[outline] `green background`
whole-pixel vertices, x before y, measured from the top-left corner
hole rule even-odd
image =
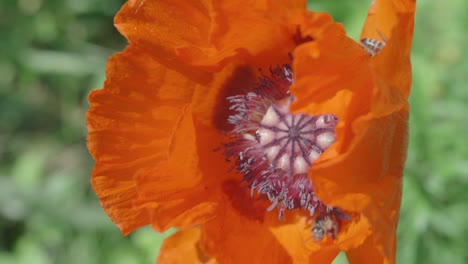
[[[124,238],[102,210],[89,184],[90,172],[94,164],[85,147],[85,114],[88,107],[87,96],[91,89],[102,86],[106,60],[113,53],[123,49],[126,43],[113,27],[112,19],[124,0],[2,0],[0,4],[0,263],[36,264],[49,263],[126,263],[154,263],[163,236],[158,235],[149,228],[143,228]],[[466,51],[468,18],[464,13],[468,8],[468,0],[425,0],[418,3],[413,53],[414,83],[411,98],[410,147],[404,182],[404,192],[399,234],[398,263],[468,263],[468,136],[468,55]],[[357,40],[369,5],[368,0],[318,0],[310,2],[310,9],[330,12],[337,21],[343,22],[351,36]],[[341,255],[334,263],[346,263]]]

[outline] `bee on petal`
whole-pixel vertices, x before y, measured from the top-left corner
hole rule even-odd
[[[312,235],[315,241],[318,242],[322,241],[325,237],[326,236],[327,236],[332,239],[334,239],[337,237],[339,229],[339,224],[336,218],[333,214],[329,214],[322,216],[318,216],[314,221],[312,228]]]
[[[372,56],[372,57],[377,55],[386,45],[386,41],[382,41],[371,38],[364,38],[360,40],[362,46],[364,50]]]

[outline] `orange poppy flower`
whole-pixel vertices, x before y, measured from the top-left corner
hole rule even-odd
[[[161,263],[330,263],[340,251],[345,251],[350,263],[395,263],[396,233],[401,196],[401,180],[407,145],[408,98],[411,81],[410,50],[413,32],[414,0],[375,0],[371,8],[359,44],[347,37],[343,27],[326,14],[306,11],[306,0],[276,1],[229,1],[129,0],[115,18],[115,26],[129,41],[127,49],[109,59],[104,89],[93,91],[89,98],[91,106],[87,116],[89,150],[96,161],[91,181],[105,211],[125,235],[142,226],[150,224],[157,231],[162,232],[173,226],[180,230],[164,242],[158,259]]]

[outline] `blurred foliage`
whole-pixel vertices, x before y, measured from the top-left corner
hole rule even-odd
[[[74,0],[1,0],[0,6],[0,148],[0,263],[123,263],[153,263],[162,238],[146,228],[124,238],[103,212],[89,184],[89,177],[93,162],[86,149],[85,113],[88,107],[87,95],[91,89],[102,85],[106,60],[111,54],[125,46],[125,41],[113,27],[112,19],[124,1]]]
[[[126,42],[113,27],[112,18],[125,0],[1,0],[0,5],[0,258],[0,263],[153,263],[164,235],[158,235],[147,227],[124,238],[103,212],[89,184],[89,177],[93,162],[86,149],[85,113],[88,107],[87,95],[91,89],[102,86],[106,60],[113,53],[124,48]],[[442,1],[426,0],[418,3],[413,56],[414,82],[411,100],[411,140],[404,184],[404,194],[399,228],[398,263],[468,263],[468,167],[468,139],[464,133],[468,128],[468,89],[464,87],[468,80],[468,55],[464,47],[468,37],[464,32],[468,24],[468,17],[463,14],[468,8],[468,2],[461,0]],[[343,23],[352,37],[357,39],[369,4],[368,0],[338,1],[315,0],[310,2],[310,9],[330,12],[336,20]],[[346,263],[341,255],[334,263]]]

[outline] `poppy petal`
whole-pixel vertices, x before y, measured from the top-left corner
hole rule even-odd
[[[279,242],[286,250],[291,257],[294,263],[331,263],[340,251],[337,246],[322,246],[318,243],[314,243],[310,230],[310,225],[307,224],[305,218],[299,218],[297,221],[289,223],[282,223],[271,228],[273,233]]]
[[[352,248],[346,251],[346,253],[349,264],[364,264],[381,263],[386,264],[395,263],[396,249],[396,237],[394,236],[387,237],[386,240],[376,241],[374,236],[370,236],[363,244],[356,248]],[[389,249],[392,251],[387,252]]]
[[[375,59],[376,70],[382,75],[386,82],[394,88],[400,90],[403,95],[407,98],[409,95],[411,83],[411,69],[410,56],[414,27],[414,16],[416,4],[416,0],[395,0],[389,1],[379,0],[375,0],[369,11],[363,30],[361,34],[361,38],[371,38],[386,42],[386,45]]]
[[[117,29],[131,42],[157,52],[161,55],[168,52],[173,54],[174,47],[188,46],[190,45],[205,46],[209,37],[212,17],[211,10],[211,1],[193,0],[195,1],[167,0],[160,0],[156,1],[144,0],[130,0],[124,5],[116,16],[114,22]]]
[[[137,227],[150,223],[149,214],[145,208],[136,208],[134,204],[138,195],[136,176],[143,171],[157,168],[159,164],[168,160],[176,149],[175,134],[183,119],[186,106],[190,101],[196,84],[183,75],[166,67],[142,50],[134,47],[128,47],[125,52],[113,56],[109,61],[107,71],[107,78],[104,89],[91,92],[89,99],[91,107],[87,115],[88,137],[88,148],[97,162],[93,171],[92,184],[101,200],[102,205],[113,221],[119,225],[123,233],[127,234]],[[175,187],[168,182],[164,187]],[[161,83],[167,84],[162,87]]]
[[[192,229],[181,230],[177,232],[169,237],[165,239],[160,251],[157,261],[157,263],[164,264],[184,264],[188,263],[207,264],[213,264],[217,263],[215,259],[210,258],[204,254],[199,245],[200,235],[201,233],[199,228],[190,228]]]
[[[285,59],[293,46],[290,30],[281,15],[271,16],[273,10],[282,11],[292,9],[305,9],[306,1],[302,0],[288,1],[279,3],[270,0],[256,1],[186,1],[168,0],[154,1],[139,0],[137,1],[128,1],[116,16],[115,25],[124,36],[132,43],[148,46],[157,51],[161,57],[171,57],[175,50],[181,59],[191,64],[202,66],[209,69],[219,69],[227,63],[227,58],[236,57],[245,59],[251,56],[257,56],[268,65],[272,65],[275,61],[270,54],[283,54]],[[255,30],[251,30],[251,25],[255,25]],[[181,17],[185,19],[177,19]]]
[[[185,227],[202,223],[211,217],[215,210],[216,203],[208,201],[207,185],[209,182],[199,170],[198,148],[197,147],[195,126],[190,107],[186,107],[171,138],[170,153],[167,160],[159,163],[157,167],[142,169],[136,174],[136,179],[139,197],[134,203],[139,206],[144,206],[151,209],[153,227],[158,231],[163,232],[172,226],[181,227]]]
[[[222,70],[214,75],[213,80],[208,87],[201,87],[195,91],[193,99],[194,113],[198,119],[206,125],[216,128],[221,131],[227,131],[231,129],[228,125],[227,121],[230,114],[228,97],[244,93],[249,90],[256,81],[257,72],[253,67],[243,64],[232,64],[227,66]]]
[[[211,70],[219,70],[230,61],[245,61],[250,64],[263,67],[267,67],[275,64],[279,61],[287,61],[287,55],[293,49],[295,45],[293,37],[296,31],[296,25],[292,25],[288,23],[288,17],[284,8],[287,7],[293,9],[300,7],[305,7],[305,1],[284,1],[279,4],[272,1],[217,1],[213,3],[213,22],[209,45],[204,47],[195,45],[177,48],[177,52],[182,59],[189,64],[202,67]],[[283,11],[275,13],[274,8]]]
[[[265,212],[265,208],[256,208],[249,195],[245,192],[242,197],[239,194],[243,192],[235,182],[226,182],[224,189],[228,192],[234,192],[238,194],[237,196],[226,197],[221,204],[217,217],[202,226],[202,244],[207,253],[216,258],[219,263],[282,263],[292,263],[292,260],[288,253],[278,242],[269,229],[268,225],[264,221],[263,216]],[[231,199],[237,199],[232,202]]]
[[[305,9],[307,5],[307,1],[305,0],[296,0],[286,1],[266,0],[260,0],[256,1],[245,1],[243,2],[247,2],[243,4],[249,3],[254,5],[255,9],[272,12],[280,12],[286,10],[296,9],[300,9],[304,10]],[[243,1],[239,1],[237,2],[241,2]]]
[[[372,69],[367,62],[368,58],[358,45],[344,35],[344,31],[339,25],[331,25],[328,29],[324,31],[323,41],[319,35],[315,41],[300,47],[294,53],[296,59],[293,66],[296,73],[296,83],[290,90],[298,98],[292,106],[293,110],[312,114],[335,114],[341,120],[336,130],[338,141],[317,160],[310,172],[314,185],[322,183],[327,179],[333,178],[333,184],[328,183],[327,194],[320,195],[320,189],[318,189],[319,196],[328,202],[334,196],[335,201],[341,199],[333,190],[342,190],[346,187],[350,193],[367,193],[362,184],[377,183],[382,175],[386,175],[390,164],[401,174],[406,146],[406,115],[398,115],[399,111],[407,112],[407,104],[403,97],[393,96],[394,91],[385,86],[382,82],[374,82]],[[351,209],[365,208],[370,199],[353,199],[357,202],[361,201],[359,206],[353,205]],[[397,99],[392,101],[374,100],[392,96]],[[364,171],[360,159],[367,160],[368,164]],[[380,93],[390,93],[384,96]]]
[[[357,247],[368,237],[376,248],[380,248],[380,255],[390,261],[394,256],[394,242],[401,196],[401,178],[406,157],[408,110],[406,98],[402,91],[406,89],[407,83],[394,83],[374,67],[372,58],[356,43],[345,36],[344,31],[338,25],[330,25],[321,35],[317,35],[315,41],[299,47],[294,54],[296,59],[293,67],[296,72],[296,83],[290,91],[298,98],[292,108],[296,111],[314,114],[333,113],[341,120],[336,129],[337,139],[334,145],[323,154],[312,167],[309,174],[316,189],[317,196],[326,203],[353,212],[361,212],[362,216],[359,221],[367,220],[369,224],[356,239],[353,247]],[[387,71],[404,71],[410,67],[408,57],[404,68],[396,68],[386,64]],[[341,243],[340,248],[352,248]]]

